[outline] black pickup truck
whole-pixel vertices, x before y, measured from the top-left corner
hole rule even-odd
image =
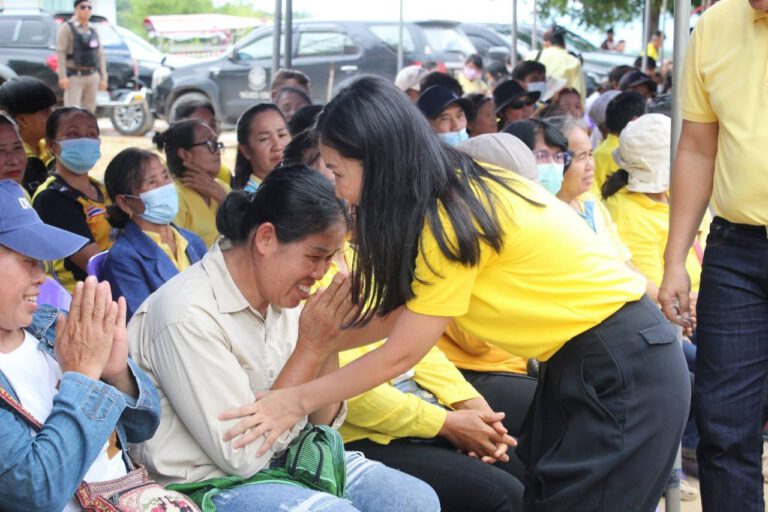
[[[71,17],[72,13],[50,13],[41,9],[0,9],[0,83],[15,76],[22,75],[36,77],[50,86],[61,101],[63,93],[58,84],[58,57],[56,51],[56,36],[59,25]],[[93,15],[90,20],[96,29],[105,52],[108,77],[108,94],[100,94],[97,100],[99,113],[111,116],[113,124],[117,130],[126,135],[134,135],[146,132],[151,126],[147,126],[153,119],[146,106],[142,92],[138,86],[136,65],[128,47],[112,25],[104,17]]]

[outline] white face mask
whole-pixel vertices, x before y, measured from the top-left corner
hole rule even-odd
[[[534,82],[528,83],[527,87],[529,92],[539,92],[543,96],[547,89],[547,84],[544,80],[539,82]]]

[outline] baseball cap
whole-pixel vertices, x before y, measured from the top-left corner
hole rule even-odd
[[[498,85],[493,92],[493,96],[496,107],[496,115],[501,112],[516,100],[524,97],[532,104],[540,98],[541,94],[539,91],[528,91],[519,83],[515,80],[507,80]]]
[[[418,65],[411,65],[400,70],[395,79],[395,85],[404,92],[410,89],[420,91],[420,83],[422,78],[428,74],[427,70]]]
[[[634,192],[653,193],[665,192],[669,189],[670,177],[670,159],[671,119],[663,114],[646,114],[629,123],[620,134],[620,147],[613,152],[614,159],[629,175],[627,190]]]
[[[421,93],[416,103],[418,107],[427,118],[434,119],[438,117],[446,108],[452,104],[457,104],[464,110],[465,114],[471,109],[472,104],[470,100],[457,95],[450,89],[442,85],[433,85]]]
[[[10,180],[1,180],[0,185],[0,203],[3,207],[0,211],[0,245],[31,258],[44,261],[62,259],[76,252],[88,243],[88,239],[69,232],[43,223],[34,209],[24,191],[17,183]]]
[[[649,75],[638,70],[634,70],[624,75],[619,82],[619,89],[625,92],[628,88],[646,84],[651,90],[655,92],[657,88],[657,83],[652,80]]]

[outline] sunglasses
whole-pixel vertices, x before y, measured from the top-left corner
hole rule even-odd
[[[508,107],[512,109],[517,110],[521,109],[527,106],[531,106],[535,104],[534,100],[526,96],[524,99],[517,100],[509,104]]]
[[[83,10],[91,10],[93,9],[92,5],[83,4],[79,4],[81,5],[78,5],[78,9]]]
[[[214,154],[224,149],[224,145],[222,142],[209,140],[206,140],[190,145],[189,149],[193,148],[193,147],[205,145],[208,149],[210,153]]]

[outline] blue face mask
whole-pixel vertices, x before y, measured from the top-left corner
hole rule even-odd
[[[146,221],[154,224],[165,225],[169,224],[174,220],[178,213],[179,205],[178,193],[174,183],[168,184],[146,192],[141,193],[139,197],[142,201],[145,209],[139,216]]]
[[[92,138],[79,138],[59,141],[58,143],[61,149],[60,155],[58,157],[62,164],[73,173],[81,175],[86,173],[93,168],[101,156],[100,149],[100,140]]]
[[[561,187],[563,180],[564,168],[564,164],[549,163],[544,164],[537,164],[537,168],[539,176],[539,181],[542,186],[555,196],[558,193]]]
[[[442,133],[437,134],[443,142],[454,147],[462,142],[467,141],[469,137],[465,128],[461,130],[456,132]]]

